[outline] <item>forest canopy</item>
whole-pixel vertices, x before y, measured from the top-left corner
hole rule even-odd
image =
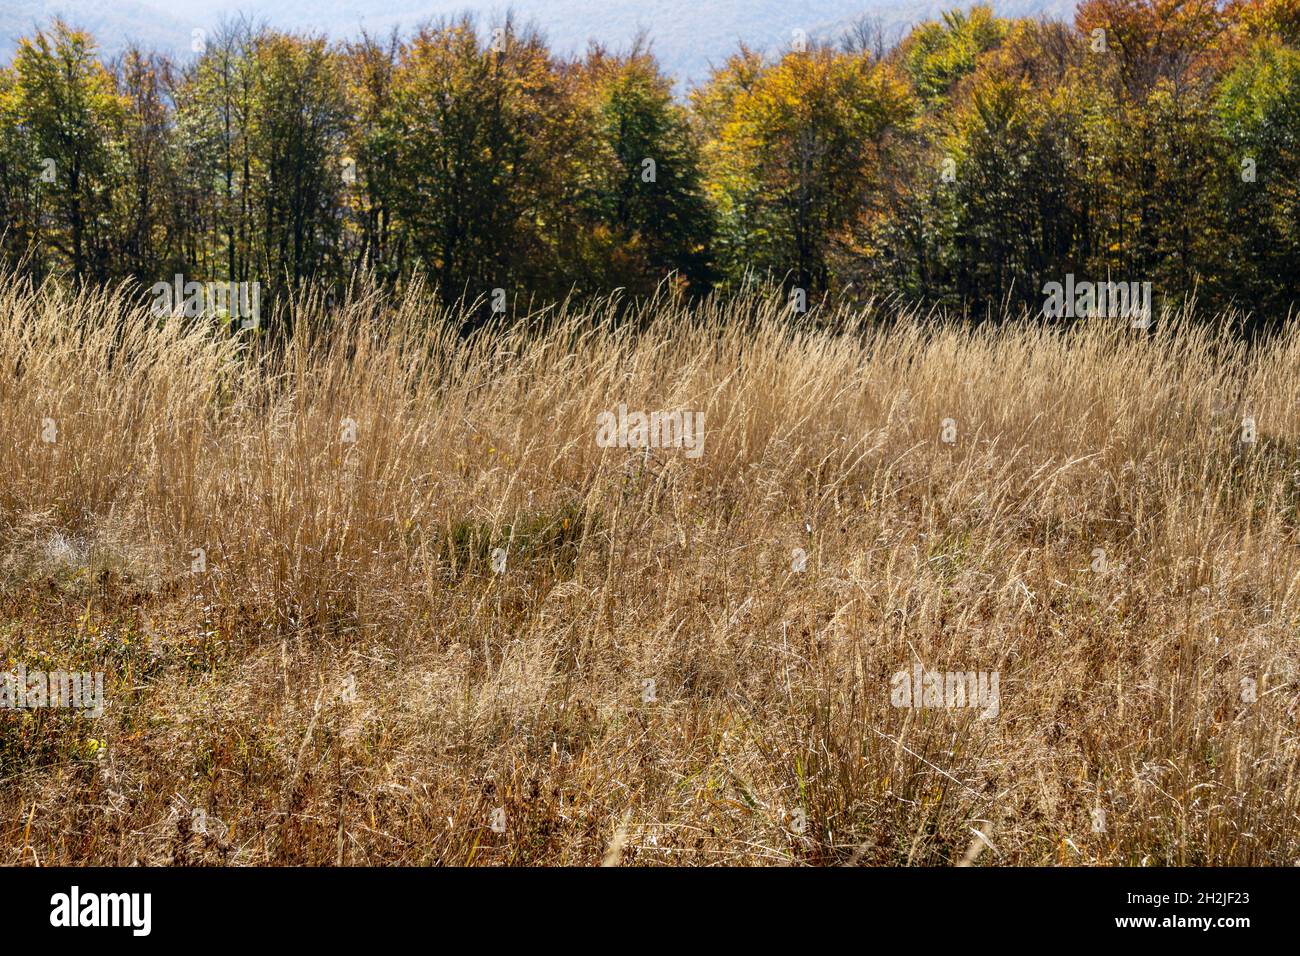
[[[1300,183],[1300,0],[1086,0],[1072,23],[996,17],[982,6],[918,26],[890,49],[862,22],[832,42],[796,38],[775,58],[740,48],[682,100],[645,43],[619,53],[595,47],[579,58],[556,57],[536,30],[462,20],[425,25],[412,36],[337,42],[238,23],[196,40],[195,56],[184,62],[137,48],[104,63],[92,37],[61,22],[24,40],[0,75],[0,266],[39,279],[58,275],[74,282],[257,281],[272,295],[304,281],[343,283],[361,270],[395,286],[422,277],[449,301],[505,292],[536,301],[619,289],[645,295],[665,281],[693,294],[767,281],[814,295],[883,296],[979,312],[1017,302],[1039,310],[1044,284],[1066,277],[1151,283],[1161,302],[1185,299],[1282,318],[1295,300],[1300,254],[1295,224]]]

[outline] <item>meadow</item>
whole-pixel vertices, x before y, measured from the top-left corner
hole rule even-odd
[[[137,295],[7,279],[0,292],[0,668],[103,672],[105,709],[98,719],[62,708],[0,709],[0,864],[1291,865],[1299,856],[1297,449],[1300,327],[1248,345],[1228,316],[1164,312],[1148,331],[1112,319],[957,323],[879,303],[791,312],[784,297],[754,294],[690,300],[670,289],[631,307],[612,298],[562,304],[463,335],[460,312],[421,291],[298,297],[292,335],[227,334],[205,321],[151,318]],[[702,449],[601,447],[597,418],[618,407],[702,412]],[[890,684],[916,668],[1000,675],[997,715],[966,707],[895,706]]]

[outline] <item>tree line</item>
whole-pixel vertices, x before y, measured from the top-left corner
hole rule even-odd
[[[335,43],[239,22],[201,39],[184,60],[134,48],[105,63],[89,35],[60,22],[20,42],[11,65],[0,69],[0,264],[39,280],[55,274],[75,282],[170,281],[173,275],[286,289],[305,281],[345,282],[361,270],[394,287],[424,278],[448,301],[505,293],[544,300],[617,289],[645,295],[665,281],[693,294],[769,281],[807,295],[890,296],[974,311],[999,311],[1010,302],[1041,308],[1043,284],[1065,277],[1152,283],[1158,298],[1239,307],[1280,318],[1296,299],[1300,261],[1300,0],[1085,0],[1072,22],[999,18],[982,6],[921,24],[892,46],[865,20],[837,37],[809,40],[797,32],[777,55],[741,47],[683,99],[642,42],[621,53],[594,46],[580,57],[557,57],[534,29],[457,20],[426,25],[413,34]]]

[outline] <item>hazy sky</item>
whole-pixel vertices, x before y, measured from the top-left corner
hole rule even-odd
[[[16,36],[29,31],[31,24],[57,12],[91,31],[110,54],[128,39],[186,56],[194,27],[213,28],[223,17],[243,13],[272,26],[295,31],[320,31],[336,39],[354,35],[361,29],[381,35],[396,27],[407,33],[420,22],[470,11],[482,21],[498,20],[509,9],[522,21],[538,25],[556,53],[580,53],[592,39],[617,49],[624,48],[641,32],[646,32],[663,67],[684,82],[703,80],[711,63],[719,66],[741,41],[766,52],[788,45],[795,29],[811,38],[830,37],[861,15],[877,16],[888,33],[939,15],[943,10],[970,6],[973,0],[0,0],[0,57],[7,59]],[[994,9],[1005,15],[1053,14],[1068,16],[1073,12],[1074,0],[993,0]]]

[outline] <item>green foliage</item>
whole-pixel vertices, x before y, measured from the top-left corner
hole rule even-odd
[[[618,56],[596,48],[580,59],[557,59],[536,34],[510,24],[484,31],[467,19],[426,27],[410,38],[340,44],[240,25],[224,31],[187,68],[134,49],[104,68],[89,37],[60,24],[21,43],[10,67],[0,70],[0,259],[36,277],[65,272],[77,280],[260,280],[274,299],[307,278],[343,282],[360,269],[396,285],[427,277],[445,299],[549,301],[574,292],[649,294],[667,277],[693,294],[758,279],[818,293],[887,294],[984,311],[1014,300],[1038,309],[1043,283],[1064,278],[1151,282],[1164,302],[1188,295],[1281,316],[1296,300],[1300,158],[1300,61],[1295,0],[1253,0],[1227,8],[1183,0],[1085,0],[1073,24],[999,19],[983,6],[921,25],[882,58],[816,43],[770,58],[742,47],[683,103],[645,46]]]
[[[711,278],[712,211],[705,196],[699,149],[685,110],[673,101],[670,81],[660,73],[652,58],[639,51],[624,61],[596,53],[586,66],[590,82],[596,149],[584,174],[591,187],[589,206],[593,229],[606,244],[642,253],[604,277],[604,288],[620,286],[642,294],[651,291],[662,276],[673,271],[694,288],[705,287]],[[603,257],[613,266],[618,254]]]
[[[1258,307],[1284,311],[1295,298],[1295,277],[1300,274],[1300,238],[1296,225],[1300,220],[1300,51],[1270,41],[1258,46],[1224,78],[1214,105],[1218,131],[1226,147],[1226,164],[1229,168],[1223,200],[1227,231],[1235,238],[1233,268],[1225,279],[1226,291]]]
[[[997,45],[1006,33],[1007,22],[995,18],[988,6],[975,6],[969,13],[954,11],[944,13],[940,23],[926,23],[917,27],[907,39],[902,48],[903,63],[919,94],[929,105],[946,96],[957,82],[974,72],[979,56]]]
[[[914,109],[909,90],[891,67],[871,63],[866,54],[844,55],[823,48],[809,52],[790,52],[769,67],[744,56],[732,61],[698,100],[710,126],[710,189],[719,209],[723,245],[734,278],[751,268],[806,290],[824,289],[830,284],[833,249],[848,242],[847,231],[865,207],[869,191],[880,176],[889,135],[908,124]]]
[[[11,145],[12,176],[25,177],[37,185],[27,194],[29,205],[15,211],[33,217],[24,228],[32,230],[33,238],[67,260],[78,277],[109,278],[112,234],[111,207],[113,178],[120,160],[124,103],[115,92],[112,77],[98,61],[92,39],[56,21],[52,35],[40,34],[33,40],[20,42],[8,81],[2,114],[15,125],[4,137]]]

